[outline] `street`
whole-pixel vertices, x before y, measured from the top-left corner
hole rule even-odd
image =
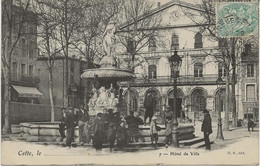
[[[84,164],[88,163],[105,164],[116,164],[120,165],[125,164],[148,164],[148,165],[161,163],[168,164],[208,164],[212,163],[217,164],[246,164],[250,163],[254,165],[258,164],[258,151],[257,147],[259,146],[258,139],[258,129],[253,132],[248,132],[246,128],[237,128],[230,131],[225,131],[223,132],[225,140],[215,140],[216,134],[216,124],[213,127],[213,133],[210,138],[214,143],[211,145],[212,151],[204,151],[205,147],[197,148],[193,146],[177,148],[170,147],[167,149],[164,147],[155,148],[151,147],[146,147],[139,149],[137,149],[133,152],[114,151],[111,153],[108,148],[103,148],[101,154],[96,153],[95,149],[89,146],[79,146],[68,149],[60,145],[55,145],[51,144],[47,145],[43,145],[21,141],[2,141],[2,148],[4,153],[2,153],[2,164],[33,164],[37,163],[46,164]],[[195,127],[196,131],[195,135],[197,136],[201,133],[199,129],[200,125],[198,122]]]

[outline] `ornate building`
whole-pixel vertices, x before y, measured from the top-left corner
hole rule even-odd
[[[225,107],[225,90],[217,85],[216,80],[221,77],[225,83],[226,72],[221,62],[217,60],[220,55],[218,49],[219,43],[211,39],[206,31],[201,27],[194,23],[187,15],[187,10],[199,17],[201,10],[194,5],[178,1],[172,1],[154,9],[150,14],[145,15],[144,19],[155,16],[157,14],[163,15],[162,20],[155,30],[155,35],[147,39],[147,46],[142,48],[135,56],[135,64],[137,64],[134,70],[136,77],[131,83],[119,83],[124,90],[123,94],[126,110],[141,111],[145,111],[146,102],[154,101],[149,104],[154,104],[154,111],[158,116],[163,110],[165,105],[169,105],[173,108],[173,80],[170,67],[169,58],[173,55],[174,49],[177,49],[179,55],[182,59],[182,63],[177,83],[178,89],[177,96],[177,104],[178,116],[181,116],[181,111],[184,111],[187,116],[192,119],[199,120],[203,119],[203,110],[208,109],[215,120],[217,117],[217,112],[220,108],[224,115]],[[124,51],[118,52],[118,56],[124,60],[120,63],[121,67],[128,66],[131,64],[131,57],[129,49],[125,49]],[[127,22],[126,24],[119,26],[119,33],[129,33],[133,23]],[[154,100],[148,100],[148,94],[152,94]]]

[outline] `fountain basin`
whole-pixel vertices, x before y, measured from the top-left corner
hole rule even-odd
[[[60,138],[59,129],[59,122],[28,122],[26,123],[20,123],[20,128],[21,132],[20,136],[24,138],[26,141],[31,142],[59,142],[61,137]],[[194,134],[195,130],[193,124],[189,123],[185,124],[179,123],[178,127],[179,133],[179,140],[183,140],[192,139],[196,136]],[[149,125],[143,126],[145,125],[139,125],[139,130],[146,142],[150,142],[151,141],[150,136],[150,127]],[[159,125],[157,126],[161,127],[161,131],[158,132],[159,140],[159,141],[163,142],[165,138],[165,126],[163,125]],[[75,135],[74,139],[77,143],[79,134],[78,127],[76,127],[75,130]],[[65,132],[66,134],[66,129]]]

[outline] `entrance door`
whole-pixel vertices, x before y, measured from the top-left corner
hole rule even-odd
[[[177,108],[177,114],[176,112],[178,119],[180,117],[182,108],[181,105],[182,107],[182,98],[177,98],[176,108],[177,106],[176,110]],[[174,105],[174,98],[169,98],[168,102],[171,110],[173,111]]]

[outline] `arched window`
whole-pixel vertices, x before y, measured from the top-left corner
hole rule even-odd
[[[202,48],[203,46],[202,40],[202,36],[201,33],[198,32],[195,36],[195,39],[194,48]]]
[[[223,77],[226,76],[226,71],[224,67],[223,63],[219,63],[218,66],[218,75],[219,77]]]
[[[203,77],[203,64],[201,63],[195,63],[194,66],[194,77]]]
[[[148,70],[148,78],[151,79],[156,79],[157,76],[156,65],[149,65]]]
[[[178,35],[174,34],[172,36],[172,40],[171,49],[174,50],[176,49],[174,48],[179,49],[179,39]]]
[[[149,42],[148,51],[152,52],[155,51],[156,51],[156,41],[154,37],[155,36],[151,36],[150,38],[149,36]]]

